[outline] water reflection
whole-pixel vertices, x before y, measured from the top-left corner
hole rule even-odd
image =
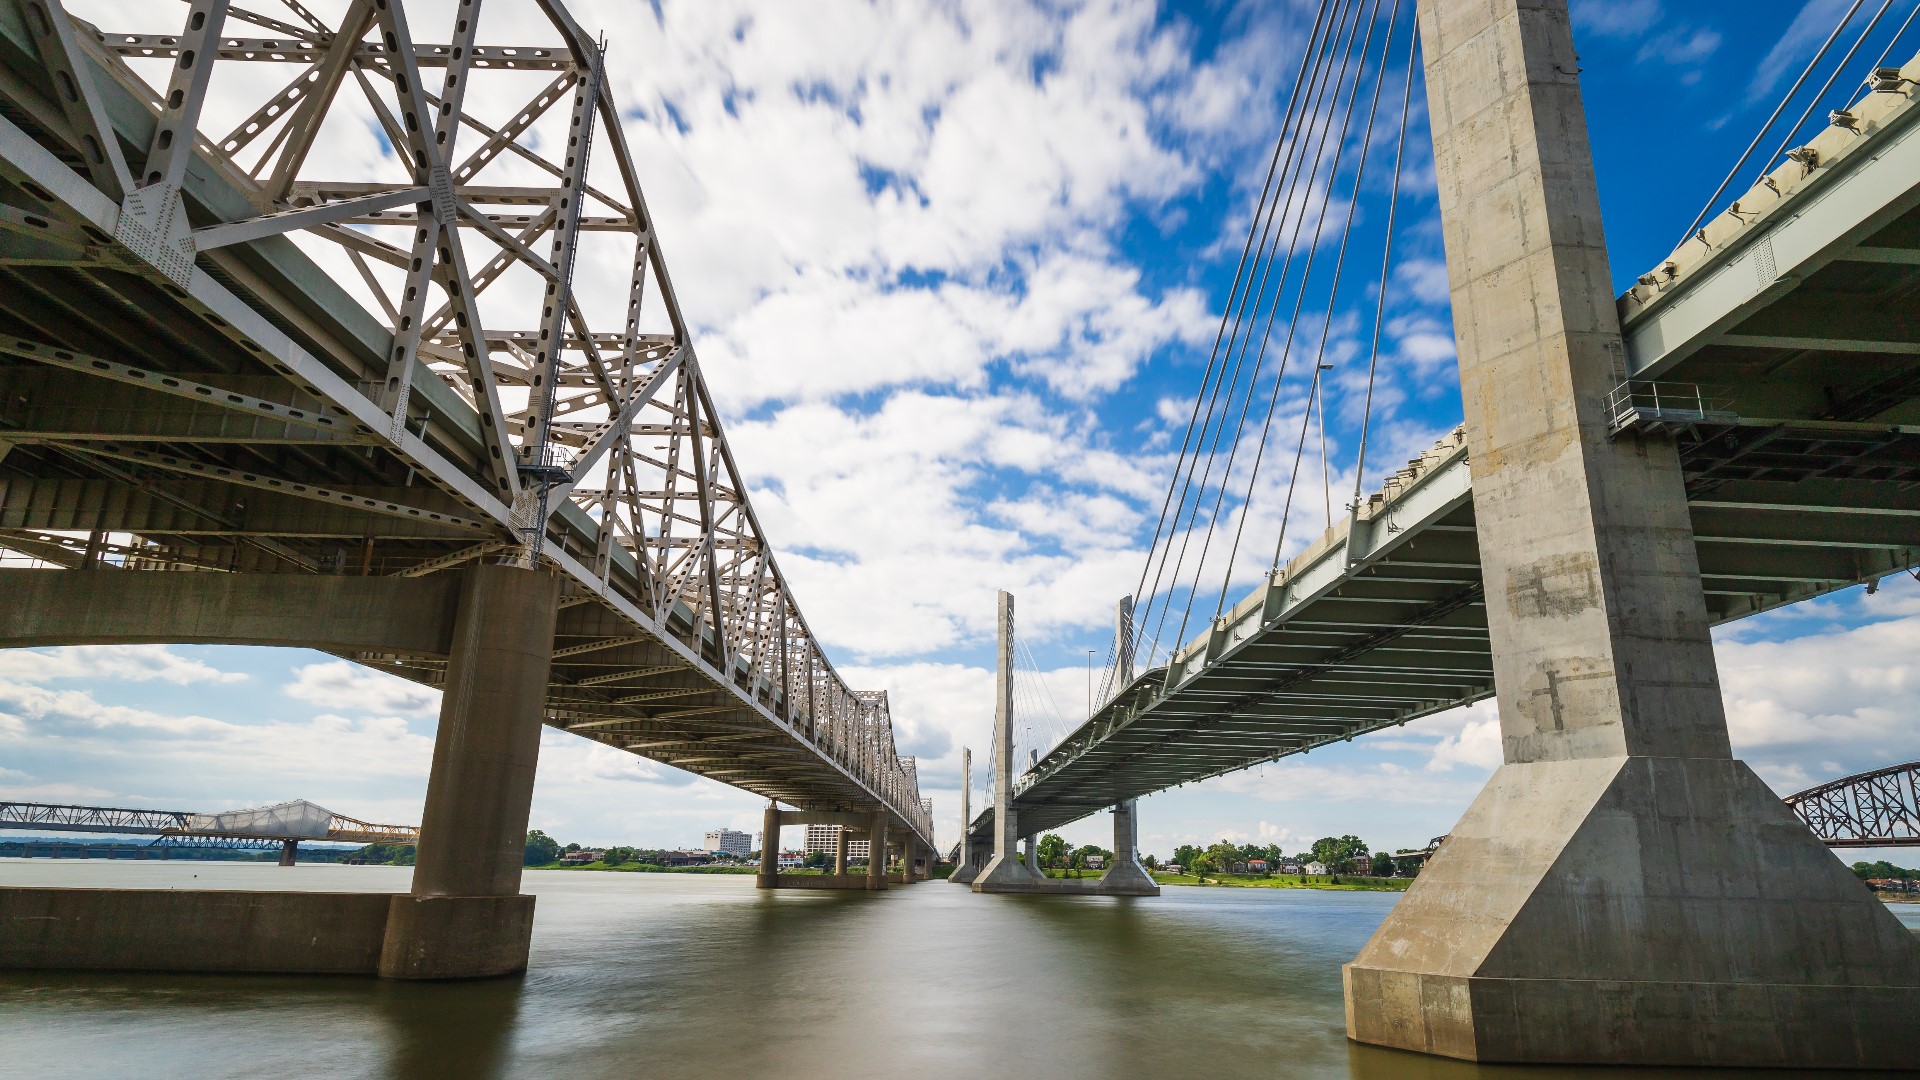
[[[786,1080],[913,1076],[948,1078],[1030,1074],[1047,1077],[1305,1077],[1362,1080],[1542,1080],[1575,1076],[1733,1077],[1741,1074],[1486,1068],[1351,1045],[1345,1038],[1338,965],[1351,958],[1396,900],[1394,895],[1173,888],[1160,898],[988,897],[936,881],[884,894],[754,891],[750,879],[555,872],[528,876],[539,896],[532,968],[523,978],[452,984],[410,984],[346,978],[273,978],[70,973],[0,973],[0,1075],[14,1069],[37,1080],[94,1077],[440,1080],[490,1077],[649,1078],[772,1076]],[[205,868],[184,887],[405,888],[404,879],[337,867],[289,877],[272,867]],[[94,864],[76,884],[104,884],[123,868]],[[0,881],[23,883],[18,865],[0,862]]]

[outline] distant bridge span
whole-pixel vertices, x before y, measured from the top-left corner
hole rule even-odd
[[[1830,847],[1861,848],[1920,846],[1920,762],[1909,762],[1840,778],[1785,797],[1786,804]]]

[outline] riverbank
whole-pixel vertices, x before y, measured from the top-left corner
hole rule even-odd
[[[1337,875],[1328,876],[1282,875],[1261,876],[1247,875],[1207,875],[1203,878],[1192,875],[1175,875],[1155,871],[1150,873],[1157,884],[1165,885],[1209,886],[1340,891],[1401,892],[1411,886],[1412,878],[1383,878]]]
[[[754,874],[757,870],[751,866],[721,865],[667,867],[649,863],[625,863],[614,865],[598,862],[567,864],[557,862],[548,864],[525,867],[530,870],[593,871],[606,871],[628,873],[696,874],[719,875]]]

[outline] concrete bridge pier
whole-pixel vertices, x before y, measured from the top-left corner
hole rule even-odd
[[[1344,969],[1348,1034],[1358,1041],[1484,1062],[1827,1068],[1907,1067],[1920,1029],[1920,944],[1731,751],[1677,450],[1661,437],[1610,438],[1603,405],[1622,375],[1623,354],[1565,0],[1418,0],[1504,762],[1361,954]]]
[[[559,578],[546,572],[503,565],[479,565],[466,574],[456,617],[411,894],[392,897],[379,967],[382,977],[415,979],[459,978],[506,974],[526,968],[535,898],[520,893],[526,835],[544,712],[559,594]]]
[[[995,706],[994,800],[995,806],[993,855],[971,883],[974,892],[1017,891],[1033,882],[1031,876],[1017,859],[1019,837],[1017,815],[1011,806],[1013,747],[1013,596],[1002,589],[998,594]]]
[[[1137,805],[1136,800],[1129,799],[1116,804],[1112,810],[1114,828],[1113,861],[1098,882],[1098,892],[1111,895],[1160,895],[1160,889],[1138,860]]]
[[[975,848],[967,834],[972,820],[970,803],[971,787],[971,752],[969,748],[962,747],[962,781],[960,795],[960,838],[955,869],[947,878],[950,883],[969,884],[977,874],[978,868],[973,859]]]
[[[832,873],[836,878],[845,876],[847,871],[849,836],[848,830],[842,826],[836,833],[835,848]]]
[[[873,814],[869,830],[869,854],[867,868],[866,889],[870,891],[885,891],[888,887],[886,871],[887,859],[887,820],[883,810]]]
[[[297,864],[298,839],[284,839],[281,844],[278,865],[285,867],[291,867]]]

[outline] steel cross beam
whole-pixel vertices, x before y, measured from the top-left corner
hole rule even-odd
[[[741,749],[687,767],[807,808],[884,807],[931,846],[933,824],[896,749],[885,695],[857,695],[834,670],[775,559],[705,382],[594,40],[557,0],[540,0],[545,41],[488,42],[479,0],[464,3],[419,46],[414,4],[353,0],[330,22],[296,6],[302,27],[219,0],[192,0],[179,33],[160,38],[77,23],[53,0],[2,0],[22,16],[0,26],[8,110],[0,120],[0,238],[0,317],[7,329],[0,362],[0,543],[76,562],[65,543],[40,538],[72,529],[129,536],[90,546],[115,566],[418,576],[530,548],[568,580],[548,720],[619,747],[656,721],[695,741],[753,730],[800,753],[776,767]],[[341,156],[316,153],[316,134],[330,123],[370,139],[367,173],[340,175]],[[225,63],[285,65],[254,100],[207,88]],[[429,683],[444,675],[431,659],[369,656],[357,658]],[[611,289],[571,277],[588,260],[628,271]],[[163,81],[147,82],[136,60],[166,60]],[[530,320],[519,302],[530,285],[543,293]],[[111,394],[74,395],[92,379]]]

